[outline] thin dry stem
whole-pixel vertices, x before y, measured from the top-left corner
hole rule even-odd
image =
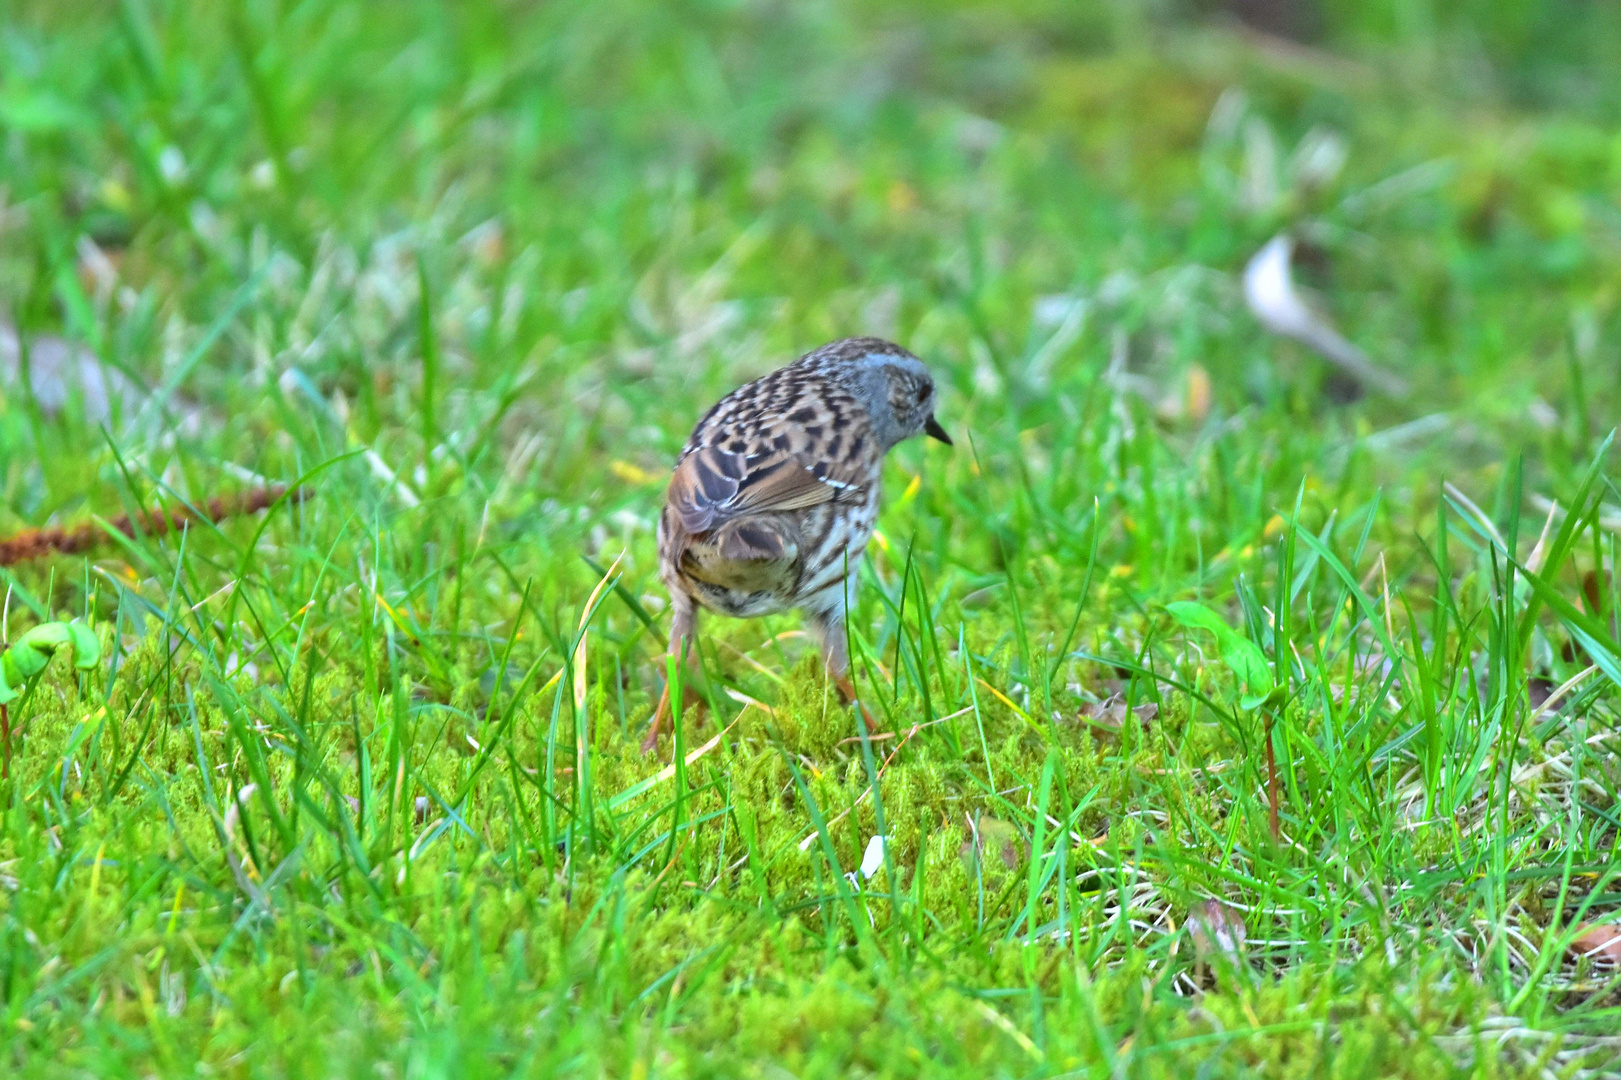
[[[202,516],[215,524],[229,517],[248,515],[268,508],[288,490],[286,485],[276,484],[250,490],[240,495],[211,498],[205,502],[201,516],[188,508],[171,511],[161,509],[140,514],[138,523],[128,515],[119,516],[107,523],[112,529],[133,538],[138,527],[148,535],[162,535]],[[107,530],[97,522],[88,522],[69,528],[56,527],[26,530],[0,542],[0,566],[8,566],[56,553],[69,554],[90,549],[107,537]],[[304,497],[303,488],[294,492],[295,500]]]

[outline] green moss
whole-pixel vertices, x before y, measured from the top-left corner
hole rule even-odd
[[[807,652],[790,672],[782,686],[780,699],[774,707],[773,724],[784,748],[793,754],[802,754],[814,760],[826,759],[840,741],[855,734],[853,710],[841,702],[837,688],[826,678],[821,663],[814,652]]]

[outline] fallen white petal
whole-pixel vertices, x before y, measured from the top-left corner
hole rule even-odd
[[[882,835],[874,835],[870,839],[866,847],[860,868],[862,876],[869,879],[883,866],[886,840]]]

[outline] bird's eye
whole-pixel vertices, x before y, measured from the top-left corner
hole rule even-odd
[[[923,403],[928,399],[930,391],[926,385],[918,388],[916,398],[919,403]]]

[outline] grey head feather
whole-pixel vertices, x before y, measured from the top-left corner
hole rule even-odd
[[[886,451],[900,442],[924,432],[933,421],[936,402],[935,384],[929,370],[918,358],[899,346],[878,338],[854,338],[832,343],[810,355],[819,359],[817,365],[829,378],[845,388],[867,412],[874,435]]]

